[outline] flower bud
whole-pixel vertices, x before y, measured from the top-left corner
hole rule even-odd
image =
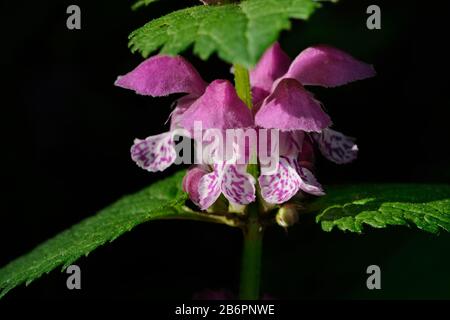
[[[284,204],[278,211],[276,215],[276,223],[282,227],[286,228],[291,226],[298,222],[299,218],[298,206],[294,204],[291,204],[287,203],[289,204]]]
[[[190,169],[187,172],[183,179],[182,186],[184,191],[188,193],[190,198],[194,204],[198,205],[199,203],[199,185],[200,179],[209,172],[206,169],[201,166],[195,166]]]

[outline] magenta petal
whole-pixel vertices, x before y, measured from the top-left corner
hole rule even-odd
[[[292,78],[296,79],[304,85],[315,85],[327,87],[333,87],[346,84],[350,82],[375,76],[375,71],[373,66],[360,61],[354,58],[348,54],[338,49],[324,45],[319,45],[305,49],[300,53],[291,65],[287,74],[282,78]]]
[[[323,111],[319,102],[307,91],[303,87],[299,82],[293,79],[283,79],[277,84],[275,89],[269,97],[267,97],[260,109],[255,116],[256,125],[265,128],[272,128],[286,131],[301,130],[308,132],[319,132],[323,129],[331,125],[331,120],[327,114]]]
[[[252,90],[251,95],[252,93],[252,100],[253,106],[252,110],[253,114],[257,114],[256,113],[260,108],[264,100],[268,95],[269,97],[270,92],[263,89],[257,88],[258,87],[253,87]]]
[[[197,71],[187,60],[179,56],[172,57],[163,55],[157,55],[148,59],[143,62],[132,71],[123,76],[119,76],[114,85],[124,88],[133,90],[137,93],[142,95],[159,96],[164,96],[175,93],[190,93],[198,96],[202,94],[206,86],[206,84]]]
[[[338,164],[343,164],[351,162],[357,158],[358,148],[355,143],[355,139],[351,137],[346,136],[341,133],[327,128],[320,134],[313,134],[313,139],[316,141],[323,156],[329,160]]]
[[[174,132],[167,132],[154,136],[147,137],[145,140],[136,139],[131,149],[131,154],[133,161],[135,161],[138,166],[148,171],[152,172],[163,171],[176,161],[176,151],[174,147],[174,140],[173,142]]]
[[[204,94],[198,99],[194,103],[184,115],[181,124],[185,129],[190,130],[194,128],[194,122],[200,121],[203,129],[228,129],[249,127],[253,125],[253,120],[251,112],[238,96],[233,86],[229,81],[223,80],[214,80],[206,89]]]
[[[205,167],[201,166],[196,166],[190,169],[189,169],[183,179],[182,185],[184,191],[188,193],[191,200],[197,205],[199,205],[200,196],[199,193],[199,184],[202,177],[208,173]]]
[[[180,128],[180,124],[182,117],[189,107],[196,101],[198,97],[194,95],[187,95],[182,97],[176,101],[176,105],[174,109],[170,115],[170,130],[172,131],[178,128]]]
[[[250,81],[253,88],[258,88],[259,90],[263,90],[267,92],[270,92],[273,82],[287,72],[291,63],[291,59],[287,55],[280,47],[279,43],[276,43],[268,49],[266,51],[254,69],[250,73]]]

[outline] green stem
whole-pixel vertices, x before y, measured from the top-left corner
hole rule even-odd
[[[240,299],[247,300],[256,300],[260,298],[260,285],[263,233],[263,229],[259,221],[258,198],[256,201],[248,206],[248,220],[246,225],[243,229],[244,242],[243,245],[240,286]],[[242,66],[235,64],[234,69],[236,90],[238,95],[246,104],[252,110],[252,101],[250,81],[248,70]],[[256,178],[258,177],[258,167],[255,163],[248,166],[248,172]],[[256,154],[251,156],[256,158]]]
[[[245,300],[258,300],[260,296],[261,260],[262,256],[263,230],[258,220],[258,206],[255,202],[249,205],[249,217],[247,227],[244,231],[244,240],[241,267],[240,290],[240,299]]]

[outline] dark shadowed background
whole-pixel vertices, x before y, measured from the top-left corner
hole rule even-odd
[[[160,98],[143,97],[113,86],[116,77],[131,70],[143,59],[137,54],[131,54],[127,47],[127,34],[151,19],[196,2],[184,0],[174,1],[164,0],[136,12],[130,10],[131,2],[127,0],[105,1],[2,1],[0,14],[2,83],[1,90],[2,158],[0,229],[0,266],[25,253],[41,242],[97,211],[125,194],[132,193],[180,168],[173,167],[165,173],[150,174],[138,168],[130,159],[129,149],[134,139],[162,132],[174,97]],[[339,166],[319,160],[318,177],[323,184],[362,182],[450,182],[448,73],[449,69],[448,51],[444,45],[448,30],[444,8],[419,5],[419,1],[359,1],[343,0],[338,5],[327,4],[306,23],[294,22],[291,31],[282,33],[280,42],[292,58],[311,44],[326,43],[345,50],[361,60],[374,64],[378,74],[376,78],[333,89],[312,88],[333,119],[336,129],[358,138],[360,157],[354,164]],[[323,233],[310,216],[286,233],[280,228],[269,229],[265,238],[263,274],[263,291],[275,298],[397,298],[450,298],[450,235],[445,233],[438,236],[407,228],[367,229],[363,236],[339,232]],[[190,298],[196,293],[208,289],[237,290],[240,263],[241,233],[224,226],[189,222],[162,221],[144,224],[77,262],[82,271],[82,291],[66,290],[66,274],[55,271],[26,287],[22,286],[6,296],[5,301],[24,299],[62,299],[133,298],[148,299]],[[207,63],[185,53],[205,79],[230,78],[229,66],[213,56]],[[366,267],[372,264],[380,265],[382,273],[382,291],[369,291],[366,287]],[[79,4],[82,14],[82,29],[71,31],[66,28],[66,8],[71,4]],[[368,4],[378,4],[382,11],[382,29],[371,31],[365,27]]]

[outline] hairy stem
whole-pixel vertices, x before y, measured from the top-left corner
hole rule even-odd
[[[247,300],[256,300],[260,298],[260,286],[261,266],[263,235],[263,229],[259,220],[258,198],[256,201],[248,206],[248,219],[246,224],[243,229],[243,235],[244,239],[242,255],[242,260],[240,280],[240,299]],[[242,99],[249,108],[252,109],[252,101],[250,81],[248,70],[242,66],[235,64],[234,67],[235,81],[235,85],[238,96]],[[258,168],[257,164],[248,164],[248,172],[256,178],[258,177]],[[256,158],[256,154],[250,156]],[[255,163],[256,161],[251,162]]]

